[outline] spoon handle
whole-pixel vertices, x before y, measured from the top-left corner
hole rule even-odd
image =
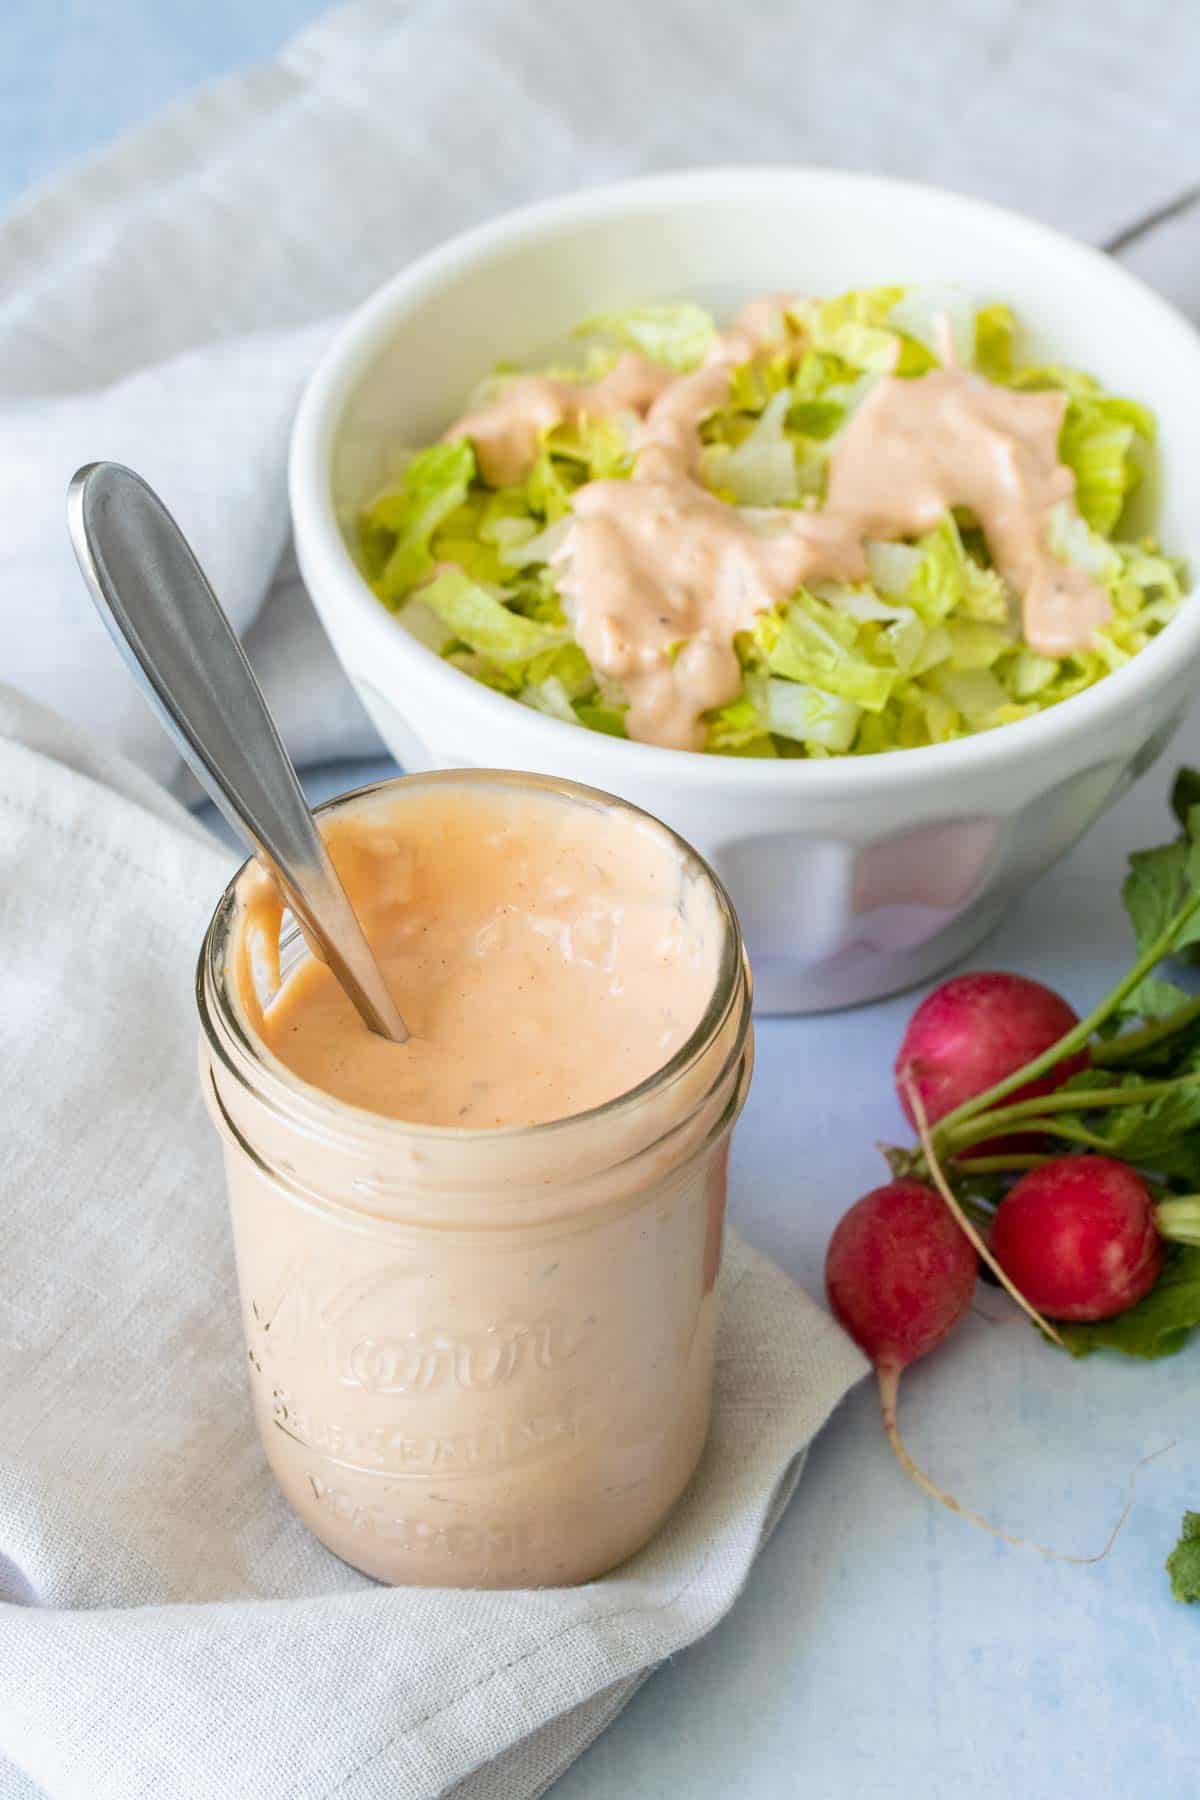
[[[139,475],[117,463],[88,464],[74,475],[68,493],[68,522],[77,559],[101,616],[117,646],[183,756],[222,813],[272,869],[290,905],[371,1030],[401,1043],[408,1035],[337,874],[249,662],[186,538],[157,495]]]

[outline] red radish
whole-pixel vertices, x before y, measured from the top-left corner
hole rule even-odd
[[[1131,1167],[1105,1156],[1088,1154],[1050,1159],[1022,1177],[999,1204],[992,1227],[990,1246],[1002,1268],[1035,1308],[1051,1317],[1068,1321],[1096,1321],[1123,1312],[1147,1294],[1161,1272],[1164,1250],[1155,1222],[1154,1202],[1143,1181]]]
[[[936,1347],[951,1332],[969,1306],[978,1266],[976,1253],[940,1195],[927,1185],[912,1179],[897,1179],[867,1194],[848,1210],[836,1227],[827,1251],[825,1270],[827,1292],[834,1315],[875,1364],[885,1433],[902,1468],[924,1492],[967,1520],[1015,1547],[1030,1548],[1049,1558],[1075,1563],[1095,1563],[1106,1557],[1127,1516],[1132,1500],[1133,1476],[1126,1505],[1102,1551],[1090,1557],[1070,1556],[1005,1532],[937,1486],[912,1459],[900,1436],[896,1415],[899,1376],[904,1369]]]
[[[884,1430],[901,1465],[923,1489],[958,1511],[957,1503],[934,1486],[910,1459],[898,1431],[896,1414],[899,1376],[904,1369],[936,1347],[950,1332],[969,1307],[978,1269],[978,1256],[935,1190],[913,1179],[899,1179],[869,1192],[847,1211],[835,1229],[826,1253],[825,1274],[827,1293],[834,1315],[876,1366]]]
[[[933,1125],[966,1101],[984,1092],[1056,1043],[1080,1021],[1071,1006],[1051,989],[1021,976],[1002,972],[977,972],[954,977],[932,991],[912,1015],[894,1064],[897,1090],[905,1115],[915,1128],[917,1122],[904,1078],[912,1079],[922,1099],[929,1125]],[[1042,1078],[1011,1093],[1006,1105],[1051,1092],[1089,1062],[1086,1050],[1064,1060]],[[974,1147],[973,1154],[995,1152],[1000,1141]]]
[[[931,1351],[946,1336],[968,1308],[977,1273],[977,1255],[935,1190],[913,1179],[899,1179],[871,1191],[850,1208],[836,1228],[827,1251],[825,1270],[827,1292],[833,1313],[878,1368],[881,1385],[888,1379],[894,1389],[900,1370]]]

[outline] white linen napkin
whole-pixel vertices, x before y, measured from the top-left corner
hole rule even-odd
[[[368,0],[334,12],[292,41],[275,63],[210,88],[26,202],[0,231],[0,668],[8,680],[104,735],[162,780],[178,774],[175,755],[139,702],[84,599],[62,528],[63,490],[78,462],[112,456],[140,468],[177,513],[251,648],[292,751],[299,761],[371,753],[375,735],[335,664],[286,559],[286,431],[298,392],[336,315],[415,255],[464,226],[553,191],[649,170],[722,162],[812,161],[878,169],[978,192],[1101,243],[1179,192],[1199,171],[1192,9],[1169,0],[1082,10],[1074,0],[978,0],[940,12],[919,0],[846,0],[832,8],[747,0],[733,12],[684,0],[559,0],[548,10],[513,0]],[[1199,300],[1200,209],[1165,234],[1130,246],[1129,260],[1185,304]]]
[[[711,1628],[734,1601],[802,1468],[804,1448],[866,1365],[838,1327],[774,1266],[732,1236],[727,1245],[714,1429],[700,1471],[675,1515],[647,1549],[609,1577],[579,1588],[505,1594],[383,1589],[338,1561],[290,1514],[265,1464],[250,1413],[218,1144],[200,1104],[192,978],[200,938],[232,862],[151,780],[8,689],[0,689],[0,948],[5,975],[0,1021],[0,1189],[6,1198],[0,1294],[0,1753],[56,1800],[296,1800],[420,1800],[447,1791],[494,1800],[531,1800],[595,1737],[654,1665]],[[25,1794],[29,1784],[0,1767],[0,1794]]]

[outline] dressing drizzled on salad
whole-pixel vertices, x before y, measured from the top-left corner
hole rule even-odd
[[[1111,547],[1096,526],[1112,528],[1138,472],[1132,452],[1153,426],[1143,408],[1105,396],[1089,379],[1056,369],[1012,372],[1007,315],[998,307],[964,321],[960,296],[923,309],[899,290],[874,290],[823,304],[781,294],[753,302],[719,335],[696,307],[648,308],[600,324],[631,345],[588,380],[556,374],[503,377],[427,456],[475,460],[449,501],[452,514],[470,508],[474,471],[499,502],[520,494],[528,507],[480,518],[473,538],[433,531],[414,597],[452,637],[439,645],[484,680],[517,662],[527,665],[518,697],[568,719],[664,746],[775,755],[889,747],[878,726],[895,721],[895,742],[923,742],[1019,717],[1098,678],[1144,644],[1179,600],[1178,572],[1143,546]],[[364,548],[399,515],[391,494],[366,514]],[[397,548],[411,559],[401,528],[378,569],[379,592],[390,601]],[[539,591],[513,603],[488,573],[528,580],[533,568]],[[513,620],[514,644],[488,601]]]

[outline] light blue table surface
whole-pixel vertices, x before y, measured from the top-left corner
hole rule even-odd
[[[1084,1800],[1192,1800],[1200,1791],[1200,1611],[1172,1604],[1161,1567],[1185,1506],[1200,1507],[1200,1350],[1157,1366],[1098,1360],[1076,1366],[1046,1349],[985,1290],[978,1307],[1006,1322],[971,1319],[956,1344],[908,1378],[901,1413],[913,1449],[949,1488],[1008,1527],[1071,1551],[1102,1545],[1137,1457],[1174,1441],[1174,1448],[1142,1472],[1131,1518],[1111,1558],[1096,1568],[1073,1567],[999,1545],[927,1502],[897,1473],[878,1429],[873,1392],[861,1387],[816,1443],[798,1493],[735,1611],[710,1638],[663,1669],[556,1788],[556,1800],[811,1796],[813,1800]],[[12,0],[0,12],[0,204],[203,81],[265,54],[320,10],[316,0],[107,0],[104,6]],[[734,1152],[731,1205],[737,1224],[815,1293],[831,1223],[855,1196],[884,1177],[872,1143],[901,1133],[888,1071],[911,997],[834,1017],[760,1023],[758,1073]],[[1079,1006],[1099,996],[1118,972],[1127,947],[1116,894],[1124,854],[1166,835],[1164,764],[1022,903],[974,963],[1020,968],[1065,990]],[[321,795],[367,778],[362,766],[320,772],[311,785]],[[1200,721],[1193,720],[1183,749],[1200,761]]]

